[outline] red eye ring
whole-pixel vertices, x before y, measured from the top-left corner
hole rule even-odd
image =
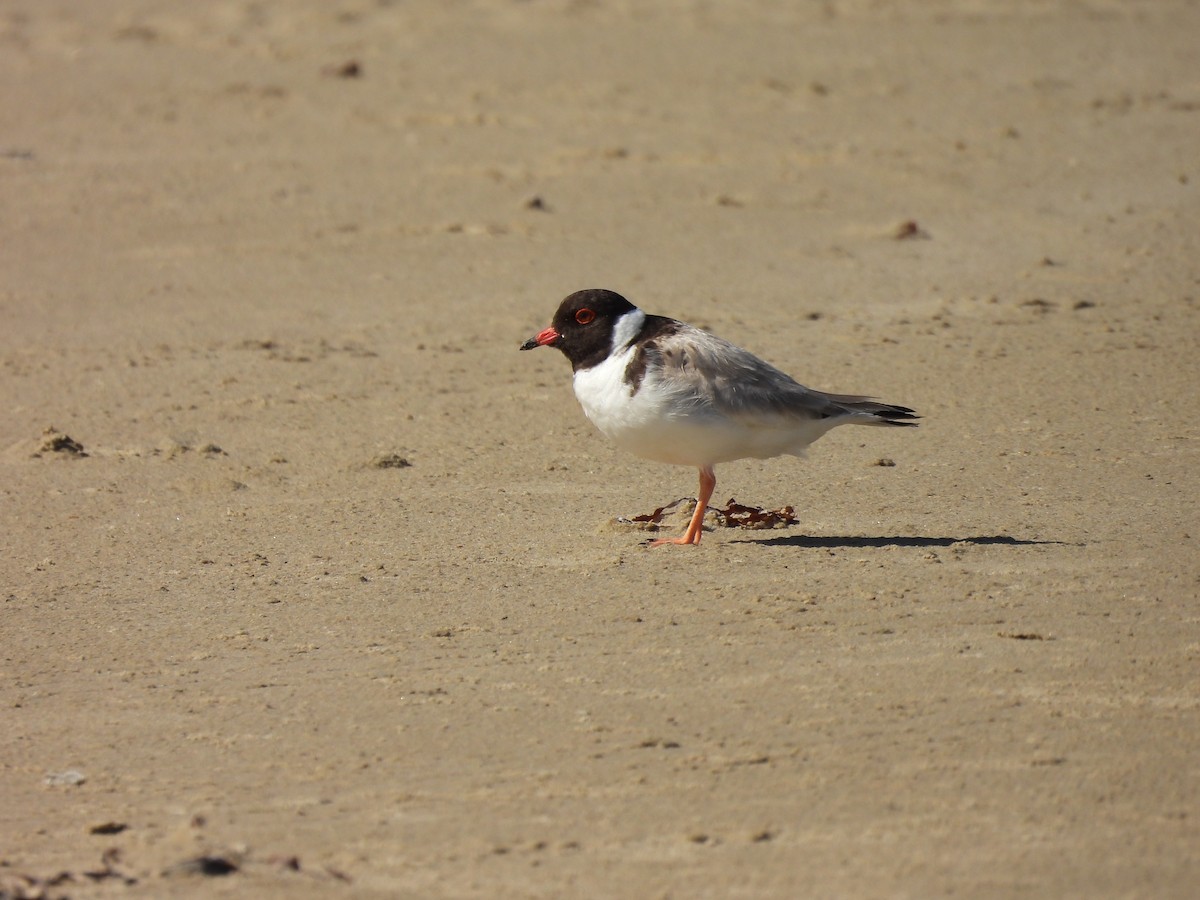
[[[595,312],[588,308],[582,308],[575,315],[576,322],[581,325],[586,325],[591,323],[595,318]]]

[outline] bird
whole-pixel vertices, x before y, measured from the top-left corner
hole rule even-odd
[[[560,350],[572,366],[574,392],[587,418],[615,445],[647,460],[699,469],[699,494],[695,510],[682,536],[652,541],[650,545],[700,545],[704,516],[716,484],[715,465],[746,458],[766,459],[784,455],[802,456],[808,446],[836,426],[847,424],[912,428],[920,416],[907,407],[883,403],[866,396],[824,393],[807,387],[751,353],[700,328],[672,318],[647,313],[613,290],[587,289],[574,292],[561,301],[550,325],[521,344],[522,351],[548,346]]]

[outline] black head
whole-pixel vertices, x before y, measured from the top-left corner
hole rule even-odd
[[[588,289],[573,293],[563,300],[553,318],[551,326],[526,341],[520,349],[526,350],[541,346],[552,346],[560,350],[571,362],[574,369],[589,368],[603,361],[610,352],[614,326],[619,317],[637,308],[622,296],[612,291],[601,289]]]

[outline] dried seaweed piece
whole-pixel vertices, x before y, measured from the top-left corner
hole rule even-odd
[[[695,507],[695,500],[691,498],[680,498],[649,513],[635,516],[618,516],[608,520],[603,529],[612,529],[620,531],[641,531],[654,532],[684,527]]]
[[[781,528],[799,524],[790,505],[772,511],[740,504],[731,497],[724,508],[709,507],[706,513],[706,522],[717,527],[759,529]],[[681,498],[647,513],[631,517],[619,517],[613,521],[619,525],[630,525],[648,530],[655,530],[683,516],[690,516],[695,504],[694,498]]]
[[[633,523],[662,524],[663,519],[682,511],[681,504],[691,504],[693,509],[695,500],[691,498],[680,498],[672,502],[656,509],[651,513],[630,517],[626,520]],[[691,508],[685,510],[690,514]]]
[[[753,529],[766,529],[786,527],[798,524],[792,505],[773,510],[767,510],[737,503],[734,498],[730,498],[724,509],[715,510],[721,525],[725,527],[737,527]]]

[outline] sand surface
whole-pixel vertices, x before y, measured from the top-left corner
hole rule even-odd
[[[1200,457],[1200,4],[1185,1],[685,2],[8,0],[0,8],[0,451],[3,540],[0,654],[0,897],[1192,897],[1200,878]],[[920,429],[839,429],[798,458],[720,466],[717,500],[795,509],[800,525],[773,531],[714,528],[698,548],[645,548],[646,535],[607,524],[696,493],[696,474],[618,453],[583,419],[558,352],[517,353],[567,292],[612,287],[651,311],[702,324],[822,390],[873,394],[923,413]]]

